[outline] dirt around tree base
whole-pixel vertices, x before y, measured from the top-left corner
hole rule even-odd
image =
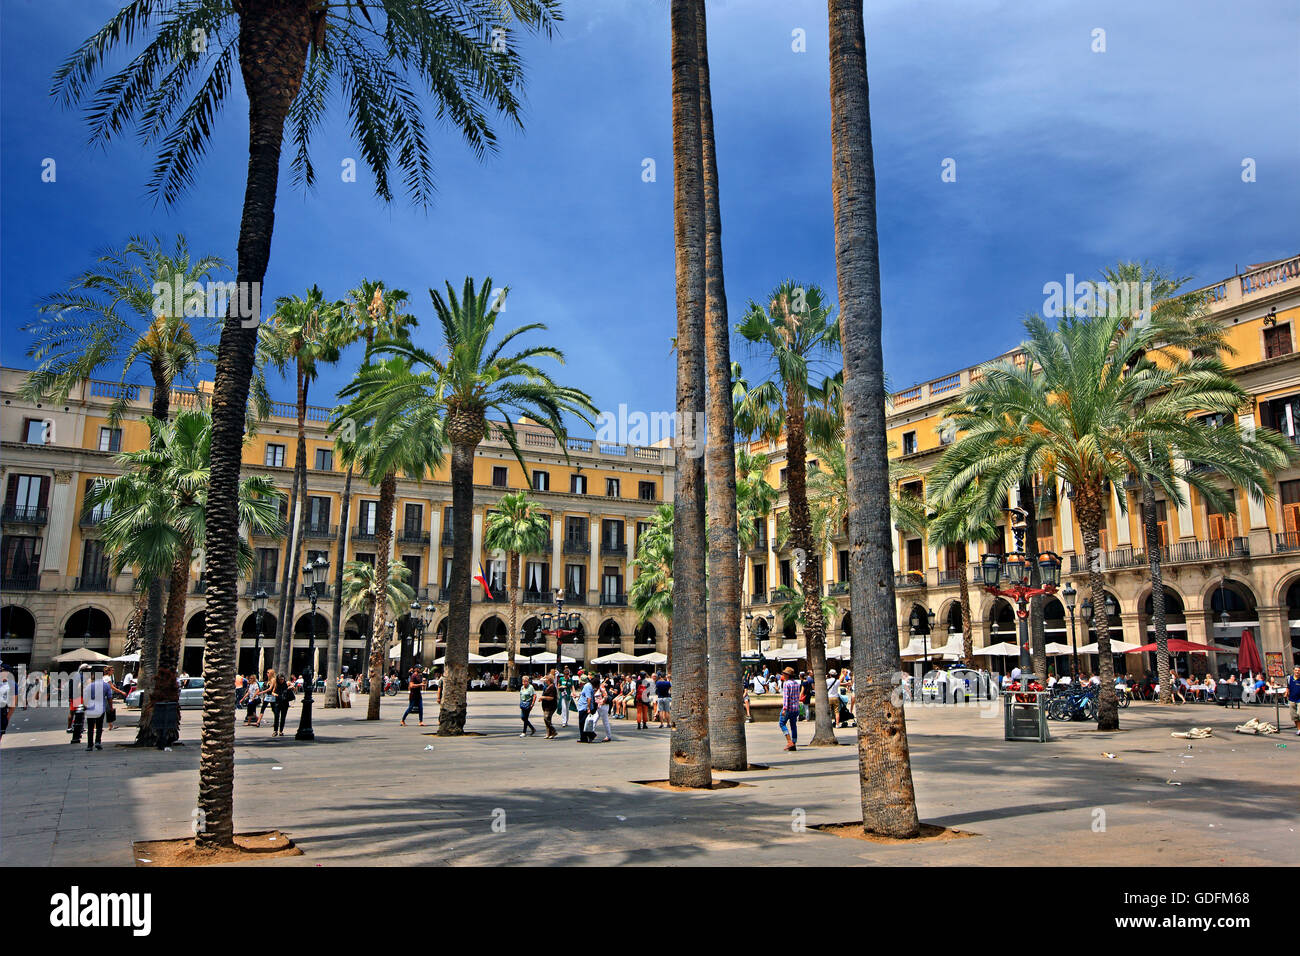
[[[234,835],[235,848],[199,849],[193,838],[153,841],[140,841],[133,844],[136,865],[140,867],[184,867],[236,863],[249,865],[280,857],[302,856],[303,852],[281,831],[273,830]]]
[[[667,779],[649,780],[632,781],[632,783],[675,792],[696,793],[706,790],[718,790],[739,787],[750,787],[750,784],[743,784],[738,781],[723,779],[713,779],[710,788],[683,787],[670,784]]]
[[[919,842],[943,842],[971,837],[976,834],[924,823],[920,824],[921,832],[916,838],[898,838],[885,836],[864,831],[862,823],[859,821],[850,823],[813,825],[808,828],[835,836],[857,839],[869,842],[887,844],[911,844]]]

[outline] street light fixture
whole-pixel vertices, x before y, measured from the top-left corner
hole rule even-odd
[[[254,594],[253,602],[255,607],[257,631],[255,641],[255,655],[256,665],[259,669],[257,679],[262,680],[262,674],[260,670],[261,662],[261,643],[264,636],[263,623],[266,613],[266,608],[269,597],[265,589],[260,587]]]
[[[1020,666],[1023,680],[1027,681],[1033,663],[1029,649],[1028,618],[1028,602],[1032,597],[1045,594],[1055,594],[1060,581],[1061,560],[1059,555],[1050,551],[1041,552],[1037,561],[1042,584],[1036,588],[1029,583],[1029,560],[1023,549],[1027,514],[1021,508],[1012,508],[1007,510],[1012,517],[1012,529],[1015,540],[1015,552],[1006,555],[986,554],[981,562],[985,590],[990,594],[1012,599],[1016,606],[1019,623],[1020,653]],[[1005,577],[1009,585],[1006,589],[999,586],[1000,577]]]
[[[562,661],[562,649],[565,638],[576,635],[581,625],[580,615],[575,612],[565,612],[563,608],[565,597],[565,590],[557,588],[554,592],[555,613],[545,612],[541,615],[542,633],[556,638],[556,663],[557,673]]]
[[[302,710],[299,727],[294,738],[300,741],[314,741],[314,731],[312,725],[312,707],[315,676],[313,668],[316,637],[317,603],[323,592],[329,566],[327,558],[322,555],[314,561],[308,561],[303,570],[304,582],[307,587],[311,603],[311,625],[309,629],[309,644],[307,664],[303,675],[304,683]]]
[[[1079,674],[1078,660],[1077,637],[1075,623],[1075,614],[1077,595],[1077,590],[1069,582],[1060,592],[1070,616],[1071,637],[1073,654],[1072,659],[1072,678],[1077,682]]]

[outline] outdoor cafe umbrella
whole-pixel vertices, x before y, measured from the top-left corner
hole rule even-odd
[[[95,663],[112,662],[110,657],[86,647],[82,647],[59,655],[53,658],[54,663]]]
[[[1167,642],[1167,649],[1169,653],[1205,653],[1216,650],[1215,647],[1188,641],[1183,639],[1170,638]],[[1134,648],[1135,652],[1153,652],[1158,649],[1156,643],[1150,643]],[[1113,646],[1117,642],[1111,642]]]
[[[974,655],[997,656],[1004,656],[1019,655],[1019,650],[1018,645],[1007,642],[1001,642],[972,650]]]
[[[140,655],[139,652],[134,652],[129,654],[125,654],[112,658],[112,662],[125,663],[139,663],[140,659]]]
[[[1258,675],[1264,671],[1263,663],[1251,630],[1247,628],[1242,631],[1240,648],[1238,654],[1238,667],[1240,671]]]
[[[641,660],[637,656],[620,651],[614,652],[593,658],[590,663],[595,664],[630,664],[637,663]]]
[[[554,652],[546,651],[534,655],[527,659],[530,663],[545,664],[556,664],[556,656]],[[559,663],[568,664],[578,663],[576,659],[567,655],[563,655]]]
[[[468,655],[468,664],[482,664],[487,662],[487,658],[471,652]],[[435,659],[433,663],[437,666],[441,666],[445,664],[446,658],[444,655]]]
[[[1111,653],[1115,654],[1135,652],[1142,649],[1137,645],[1117,639],[1111,639],[1110,644]],[[1095,655],[1099,654],[1097,641],[1078,648],[1080,654]]]
[[[1071,654],[1072,650],[1071,646],[1060,642],[1046,643],[1045,650],[1046,655],[1062,655]]]

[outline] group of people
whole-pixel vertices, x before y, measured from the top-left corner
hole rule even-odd
[[[297,689],[301,686],[301,679],[294,681],[272,669],[267,669],[264,679],[259,681],[255,674],[236,678],[236,706],[246,708],[244,724],[260,728],[268,707],[272,715],[272,737],[283,737],[289,705],[295,698]]]
[[[567,727],[572,715],[578,720],[579,743],[597,742],[598,729],[603,730],[602,742],[613,741],[609,717],[628,720],[629,708],[635,711],[638,729],[649,729],[651,719],[657,720],[659,729],[672,726],[671,703],[671,682],[668,675],[660,673],[650,675],[643,671],[635,674],[601,676],[594,672],[579,670],[575,676],[567,667],[561,672],[554,668],[535,681],[529,676],[523,676],[519,699],[522,726],[521,737],[535,735],[537,731],[530,719],[533,708],[540,703],[547,740],[559,737],[554,722],[558,714],[561,727]]]
[[[807,720],[815,701],[815,682],[811,671],[795,672],[790,666],[779,674],[773,673],[766,666],[745,673],[743,701],[747,721],[753,721],[750,706],[750,694],[784,694],[784,684],[787,672],[793,673],[800,686],[796,720]],[[855,725],[853,716],[855,701],[852,672],[846,667],[842,674],[833,668],[826,673],[827,697],[831,705],[832,723],[841,728]]]

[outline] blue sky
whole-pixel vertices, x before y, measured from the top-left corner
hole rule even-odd
[[[1022,316],[1041,307],[1043,283],[1091,275],[1118,258],[1144,259],[1208,284],[1252,263],[1300,253],[1300,9],[1290,0],[1099,2],[886,1],[869,3],[866,23],[877,170],[887,370],[899,389],[989,357],[1019,342]],[[449,132],[435,138],[438,198],[428,211],[375,199],[363,166],[355,184],[340,181],[341,160],[355,155],[340,108],[315,142],[319,186],[304,195],[283,173],[266,295],[300,294],[313,283],[340,298],[364,275],[409,290],[428,345],[435,329],[426,289],[471,275],[510,285],[509,324],[541,320],[569,362],[556,377],[587,388],[600,408],[671,409],[674,391],[669,341],[674,332],[668,0],[571,0],[556,38],[525,42],[529,73],[525,132],[503,131],[500,152],[479,163]],[[23,326],[40,296],[60,288],[102,249],[135,233],[186,234],[193,248],[233,258],[246,160],[246,104],[238,90],[226,106],[196,187],[169,211],[145,197],[150,157],[130,136],[104,152],[87,146],[84,122],[46,95],[54,69],[116,6],[100,0],[3,0],[0,45],[0,296],[4,364],[28,366]],[[733,320],[787,276],[834,291],[825,0],[710,0],[710,48],[722,202],[725,271]],[[356,360],[351,356],[317,385],[312,399],[326,405]],[[41,182],[41,162],[57,161],[57,182]],[[956,182],[941,182],[941,163],[956,160]],[[655,183],[641,180],[646,157],[658,165]],[[1256,182],[1242,182],[1244,159],[1255,160]],[[759,363],[738,346],[736,356],[755,374]],[[796,29],[806,36],[806,52],[791,50]],[[1105,30],[1105,52],[1093,52],[1096,29]]]

